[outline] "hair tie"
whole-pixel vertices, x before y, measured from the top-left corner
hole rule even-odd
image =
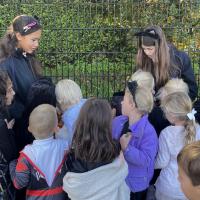
[[[147,29],[144,31],[138,32],[133,35],[140,37],[143,36],[147,36],[152,38],[155,39],[160,39],[159,36],[154,29]]]
[[[193,107],[192,111],[187,114],[187,118],[188,116],[189,120],[193,120],[194,122],[195,118],[195,115],[197,112]]]

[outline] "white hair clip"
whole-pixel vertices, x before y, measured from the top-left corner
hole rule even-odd
[[[195,120],[195,115],[197,112],[193,107],[192,111],[187,114],[187,117],[191,120]]]

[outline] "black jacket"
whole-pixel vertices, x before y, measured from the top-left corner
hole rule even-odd
[[[10,162],[12,160],[17,158],[17,156],[18,156],[15,142],[14,133],[12,129],[8,129],[5,121],[6,118],[8,122],[9,121],[11,120],[7,112],[5,111],[6,112],[1,111],[0,114],[0,149],[3,154],[6,161]]]
[[[8,73],[13,83],[15,93],[15,98],[13,103],[9,110],[10,110],[10,113],[13,118],[18,119],[22,117],[25,107],[26,100],[29,88],[30,88],[32,83],[38,78],[31,64],[31,60],[33,56],[34,55],[27,54],[24,56],[21,50],[17,49],[14,53],[14,54],[5,59],[1,64],[0,62],[0,68],[1,68],[5,69]]]
[[[8,129],[5,121],[3,120],[8,119],[6,120],[10,121],[10,119],[7,113],[2,111],[0,113],[0,183],[3,189],[8,196],[7,198],[10,200],[10,199],[14,199],[12,197],[14,193],[14,189],[12,186],[8,168],[10,160],[11,161],[17,158],[18,154],[17,155],[17,150],[14,137],[14,131],[13,133],[12,129]]]
[[[109,164],[109,162],[94,163],[88,162],[83,161],[79,159],[76,159],[74,153],[72,152],[70,152],[67,157],[67,159],[65,163],[65,165],[67,169],[68,172],[80,173],[84,173],[85,172],[90,171],[104,165]]]
[[[33,138],[31,134],[27,134],[27,127],[24,122],[27,121],[25,114],[26,107],[26,103],[28,92],[31,87],[32,83],[38,79],[40,77],[36,75],[36,74],[31,63],[32,63],[34,55],[28,54],[24,55],[21,49],[17,49],[13,54],[4,60],[0,63],[0,68],[4,69],[8,72],[9,76],[10,77],[14,87],[15,95],[13,103],[9,107],[9,112],[12,118],[15,118],[15,124],[13,128],[15,132],[15,139],[18,149],[18,151],[21,151],[24,147],[26,145],[32,142]]]
[[[195,100],[196,96],[197,98],[198,91],[198,87],[195,78],[194,72],[192,66],[191,61],[188,55],[184,52],[177,49],[173,46],[169,46],[170,48],[170,54],[171,58],[175,64],[179,67],[180,71],[175,72],[177,73],[171,74],[171,78],[182,78],[187,85],[188,85],[189,89],[189,95],[192,100]]]

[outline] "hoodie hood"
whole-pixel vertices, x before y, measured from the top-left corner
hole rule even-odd
[[[108,200],[130,200],[130,192],[125,182],[125,179],[128,173],[128,168],[123,156],[123,154],[119,154],[121,155],[110,164],[104,165],[93,170],[83,173],[78,173],[68,172],[65,176],[63,180],[63,188],[68,194],[71,200],[103,200],[101,199]]]

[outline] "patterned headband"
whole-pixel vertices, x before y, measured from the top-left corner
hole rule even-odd
[[[30,29],[37,25],[37,22],[35,21],[32,22],[23,27],[23,32],[25,32],[25,33]]]
[[[23,30],[21,34],[23,35],[27,35],[36,31],[40,29],[41,29],[41,25],[36,21],[33,21],[27,24],[27,25],[23,27]]]

